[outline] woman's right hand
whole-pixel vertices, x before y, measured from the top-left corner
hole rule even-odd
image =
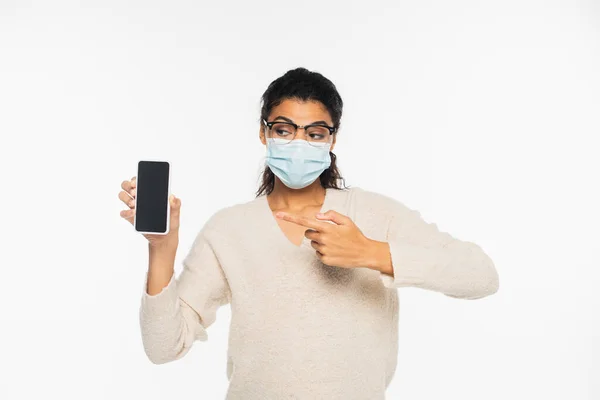
[[[170,212],[170,226],[169,231],[166,235],[152,234],[143,234],[152,247],[161,247],[164,245],[174,246],[176,249],[178,242],[178,233],[180,221],[180,216],[181,200],[172,194],[169,196]],[[135,176],[128,180],[124,180],[121,185],[122,190],[119,193],[119,199],[129,208],[120,212],[120,216],[132,224],[134,224],[136,185],[136,178]]]

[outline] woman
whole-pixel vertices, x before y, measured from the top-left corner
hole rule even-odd
[[[177,249],[181,200],[171,195],[171,232],[165,236],[145,235],[149,241],[149,268],[145,279],[140,311],[141,333],[146,354],[153,363],[159,364],[179,359],[189,351],[195,340],[207,341],[206,330],[215,320],[218,307],[230,303],[232,314],[229,341],[227,371],[229,383],[226,399],[382,399],[396,369],[398,344],[398,287],[412,286],[439,292],[451,297],[473,299],[490,295],[498,291],[498,277],[494,264],[478,245],[455,238],[422,219],[420,213],[391,198],[367,190],[339,186],[340,177],[334,153],[342,112],[342,101],[333,83],[318,73],[299,67],[274,80],[263,95],[259,136],[266,149],[266,165],[255,200],[220,209],[203,226],[183,262],[183,270],[177,279],[174,273],[174,261]],[[120,212],[122,217],[133,223],[135,188],[135,178],[123,182],[119,196],[131,209]]]

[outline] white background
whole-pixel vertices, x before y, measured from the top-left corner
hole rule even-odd
[[[134,176],[137,159],[158,158],[173,162],[172,192],[182,198],[182,230],[176,272],[195,235],[209,216],[222,207],[253,199],[265,152],[258,138],[259,98],[270,82],[298,65],[322,73],[336,84],[346,104],[336,151],[346,183],[393,196],[458,238],[477,242],[494,260],[500,276],[500,292],[478,301],[460,300],[414,288],[401,289],[399,367],[386,395],[390,399],[600,399],[599,151],[600,121],[600,5],[597,1],[439,1],[299,2],[0,1],[0,158],[2,189],[0,392],[1,399],[104,399],[223,398],[226,391],[226,350],[230,308],[222,307],[205,343],[199,341],[182,361],[161,365],[151,364],[142,350],[137,311],[147,264],[146,241],[118,216],[123,207],[117,197],[121,182]]]

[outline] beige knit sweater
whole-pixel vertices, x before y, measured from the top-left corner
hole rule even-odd
[[[382,400],[396,369],[398,348],[398,288],[408,286],[439,292],[455,298],[474,299],[490,295],[498,290],[499,278],[492,260],[473,242],[461,241],[422,219],[420,213],[387,196],[355,187],[348,189],[327,189],[322,212],[332,209],[350,217],[367,237],[389,243],[395,277],[367,268],[343,268],[322,264],[307,238],[299,247],[289,241],[279,226],[264,195],[247,202],[224,208],[216,212],[201,229],[183,262],[183,271],[154,297],[147,294],[144,282],[140,311],[140,324],[144,349],[150,360],[157,364],[173,361],[185,355],[196,340],[207,341],[207,328],[215,321],[217,308],[228,303],[232,308],[226,371],[229,383],[226,399],[231,400],[309,399]]]

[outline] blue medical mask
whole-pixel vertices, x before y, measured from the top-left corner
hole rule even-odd
[[[331,147],[330,143],[321,143],[309,144],[306,140],[300,139],[295,139],[291,141],[279,138],[267,138],[267,152],[265,164],[269,166],[272,172],[288,187],[294,189],[300,189],[312,184],[331,163],[331,158],[329,152]]]

